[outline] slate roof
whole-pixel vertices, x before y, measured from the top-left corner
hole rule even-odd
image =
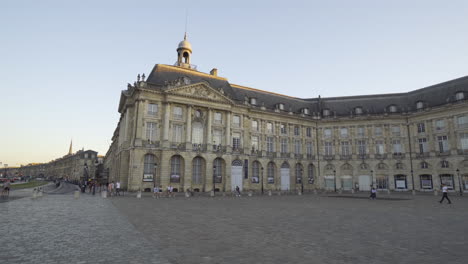
[[[264,106],[270,110],[275,109],[278,103],[283,103],[285,112],[291,110],[296,113],[300,113],[302,108],[309,108],[311,113],[321,113],[323,109],[330,109],[331,115],[344,116],[350,116],[356,107],[362,107],[364,114],[382,114],[388,111],[389,105],[395,105],[397,108],[397,112],[416,111],[416,102],[422,101],[425,106],[434,107],[455,101],[455,94],[460,91],[465,93],[465,98],[468,98],[468,76],[456,79],[405,93],[339,97],[321,98],[297,98],[251,88],[229,83],[227,79],[196,71],[173,66],[157,64],[148,77],[147,82],[151,89],[166,89],[165,83],[176,80],[182,77],[190,78],[191,83],[207,82],[211,87],[224,90],[225,94],[236,103],[243,104],[246,98],[253,97],[257,99],[257,106]]]

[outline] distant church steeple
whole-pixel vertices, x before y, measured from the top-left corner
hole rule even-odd
[[[188,68],[192,68],[192,66],[190,63],[190,58],[192,53],[192,49],[191,45],[187,40],[187,33],[185,32],[184,36],[184,40],[180,42],[177,49],[178,57],[176,65],[181,67]]]
[[[68,155],[71,155],[72,153],[72,139],[70,143],[69,151]]]

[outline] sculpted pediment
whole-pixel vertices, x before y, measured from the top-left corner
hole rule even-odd
[[[222,89],[218,90],[211,87],[207,84],[202,82],[203,83],[199,83],[170,88],[166,90],[166,93],[176,95],[193,98],[212,101],[217,102],[224,103],[233,104],[233,101],[227,97],[224,93]]]

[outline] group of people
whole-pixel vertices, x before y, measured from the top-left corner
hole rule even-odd
[[[159,186],[155,186],[153,189],[153,198],[170,197],[175,197],[174,188],[170,185],[167,187],[166,192],[163,192],[163,189],[161,185]]]
[[[113,181],[107,185],[107,190],[110,197],[115,196],[120,196],[121,194],[121,183],[119,182],[114,183],[114,181]]]

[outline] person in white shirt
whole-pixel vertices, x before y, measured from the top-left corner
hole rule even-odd
[[[443,194],[442,199],[438,202],[441,203],[442,203],[444,199],[447,199],[449,205],[450,203],[451,205],[451,201],[448,197],[448,187],[444,184],[442,184],[442,190]]]
[[[159,189],[156,185],[153,189],[153,198],[159,198]]]
[[[120,182],[119,181],[115,184],[116,194],[117,195],[121,196],[120,195]]]

